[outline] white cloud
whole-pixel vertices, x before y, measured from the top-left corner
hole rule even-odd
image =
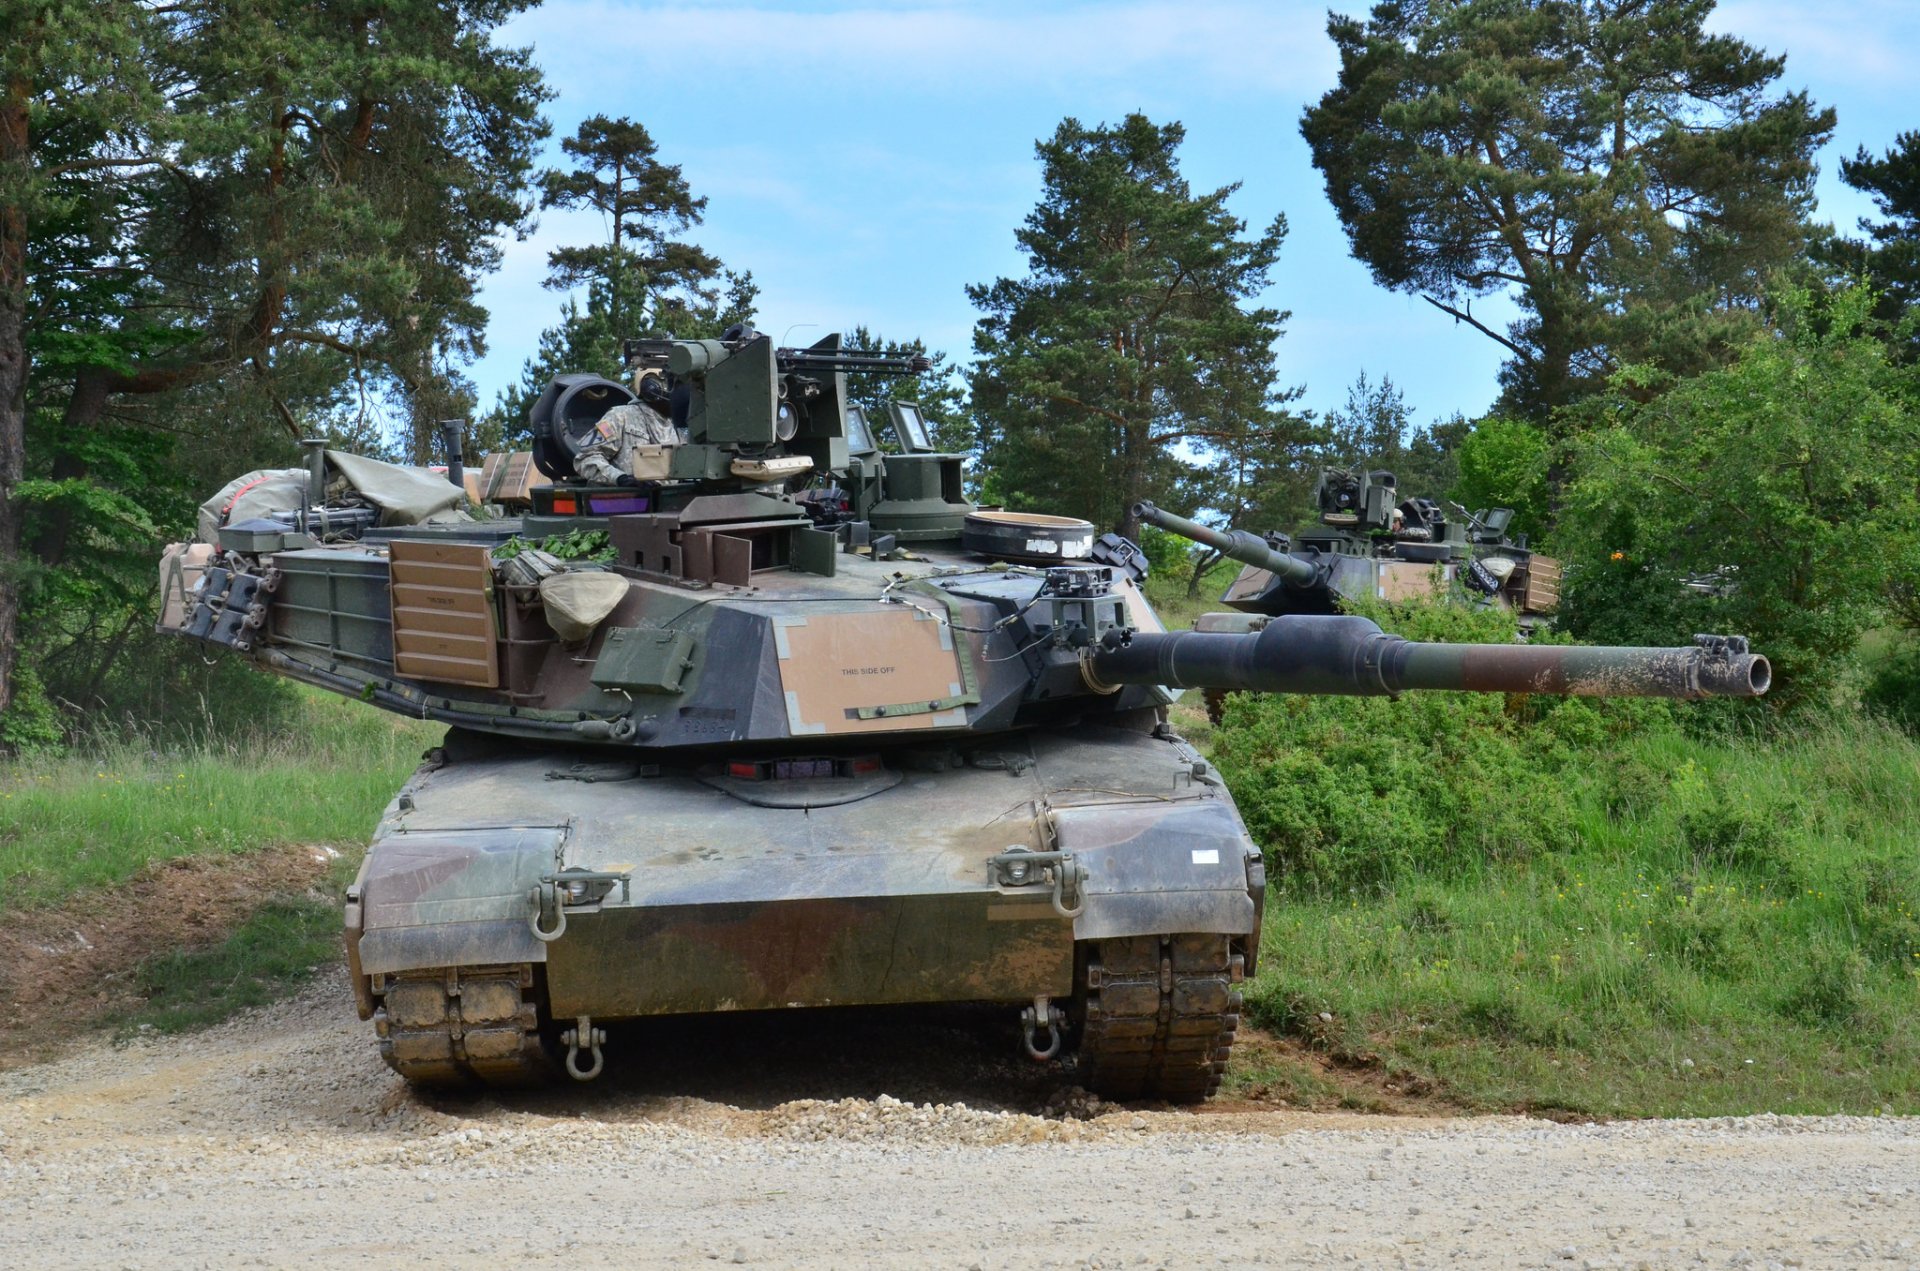
[[[1788,55],[1783,81],[1791,87],[1820,82],[1846,85],[1851,92],[1910,94],[1920,45],[1920,7],[1911,0],[1848,0],[1844,3],[1816,4],[1801,0],[1723,0],[1706,24],[1710,30],[1737,36],[1775,55]]]

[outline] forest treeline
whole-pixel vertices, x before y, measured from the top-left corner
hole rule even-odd
[[[1870,631],[1920,631],[1920,407],[1914,304],[1920,300],[1920,132],[1838,161],[1845,181],[1872,195],[1880,215],[1854,232],[1815,222],[1812,185],[1835,113],[1780,85],[1783,58],[1706,27],[1712,0],[1474,0],[1419,6],[1385,0],[1366,18],[1330,18],[1340,77],[1298,122],[1353,252],[1377,280],[1504,349],[1500,396],[1483,417],[1418,420],[1383,366],[1350,387],[1344,406],[1316,417],[1275,367],[1289,314],[1269,301],[1288,231],[1284,208],[1241,220],[1235,186],[1195,190],[1181,173],[1182,125],[1137,114],[1099,124],[1069,118],[1036,144],[1043,194],[1015,233],[1025,271],[968,288],[978,315],[971,354],[926,349],[913,332],[847,332],[854,341],[936,357],[919,382],[855,384],[870,406],[897,392],[923,401],[948,447],[973,453],[986,498],[1084,516],[1129,534],[1136,499],[1266,530],[1296,521],[1321,464],[1393,468],[1406,491],[1517,509],[1516,525],[1570,564],[1565,624],[1586,639],[1669,643],[1707,629],[1745,631],[1776,661],[1774,712],[1858,696],[1851,660]],[[278,0],[0,0],[0,629],[0,747],[54,746],[102,726],[268,709],[272,690],[150,636],[155,557],[209,491],[244,468],[292,463],[300,436],[423,462],[436,420],[464,418],[470,454],[523,441],[527,406],[554,372],[619,369],[619,340],[641,334],[709,335],[756,315],[751,261],[724,262],[697,244],[706,204],[641,120],[589,117],[542,167],[550,94],[532,55],[495,37],[531,0],[369,3]],[[553,250],[548,283],[564,297],[516,383],[485,404],[463,372],[485,347],[481,284],[542,209],[599,211],[606,238]],[[1920,653],[1888,659],[1865,695],[1893,714],[1920,717]],[[1207,559],[1149,541],[1158,565],[1200,577]],[[1518,321],[1490,324],[1474,307],[1493,295],[1518,301]]]

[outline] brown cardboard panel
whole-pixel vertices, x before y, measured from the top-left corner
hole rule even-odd
[[[1390,601],[1404,600],[1432,596],[1445,585],[1448,567],[1422,562],[1380,561],[1376,563],[1376,593],[1379,598]]]
[[[537,471],[530,452],[495,452],[487,455],[484,462],[481,484],[484,497],[477,502],[530,502],[532,487],[545,484],[545,478]]]
[[[456,564],[484,573],[490,572],[490,550],[485,544],[408,539],[393,541],[389,546],[390,560],[395,563],[429,563]]]
[[[408,607],[401,625],[405,630],[462,635],[492,633],[493,624],[490,614],[414,607]]]
[[[492,610],[490,598],[485,593],[465,588],[439,587],[397,583],[392,587],[393,605],[397,617],[400,610],[406,608],[434,611],[480,614],[490,614]]]
[[[402,632],[396,635],[396,651],[403,654],[417,653],[480,663],[490,658],[494,642],[489,634],[464,634],[429,632]]]
[[[395,654],[395,668],[400,675],[420,680],[464,684],[476,687],[497,687],[497,669],[491,656],[482,665],[469,659],[444,657],[425,654]]]
[[[394,582],[439,587],[472,588],[479,584],[479,589],[484,590],[484,579],[491,574],[483,575],[473,565],[459,562],[430,562],[396,559],[391,562],[391,577]]]
[[[213,549],[209,543],[176,543],[169,546],[163,554],[160,570],[162,609],[159,624],[164,627],[177,629],[183,626],[191,595],[203,576],[211,560]]]
[[[882,609],[851,613],[811,614],[803,618],[777,619],[781,636],[779,647],[782,687],[787,697],[790,729],[795,735],[873,733],[965,725],[965,708],[862,720],[853,713],[859,709],[943,700],[959,693],[963,679],[956,651],[940,621],[909,605]]]
[[[1558,560],[1534,554],[1527,563],[1522,608],[1536,612],[1552,612],[1558,605],[1562,572]]]
[[[391,592],[395,671],[402,676],[490,688],[499,686],[490,553],[485,545],[401,540],[390,546]]]

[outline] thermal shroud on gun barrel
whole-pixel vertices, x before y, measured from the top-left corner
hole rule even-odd
[[[1088,671],[1101,685],[1144,684],[1307,695],[1390,695],[1411,690],[1685,698],[1761,696],[1771,682],[1767,659],[1749,653],[1743,637],[1699,636],[1694,646],[1665,648],[1419,643],[1386,632],[1362,616],[1289,616],[1273,618],[1263,630],[1251,633],[1138,633],[1110,639],[1093,650]]]
[[[1266,570],[1279,579],[1302,586],[1314,584],[1320,576],[1321,568],[1310,561],[1276,550],[1258,536],[1243,530],[1219,530],[1157,508],[1152,502],[1135,503],[1132,510],[1137,519],[1203,544],[1234,560]]]

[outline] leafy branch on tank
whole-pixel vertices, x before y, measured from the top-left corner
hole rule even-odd
[[[533,538],[515,537],[495,547],[491,553],[495,561],[512,560],[528,549],[541,550],[560,560],[608,564],[616,560],[616,552],[605,530],[574,530],[566,533]]]

